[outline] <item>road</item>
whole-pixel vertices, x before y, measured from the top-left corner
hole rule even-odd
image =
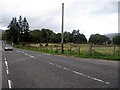
[[[2,89],[2,41],[0,41],[0,90]]]
[[[99,60],[95,59],[88,59],[69,57],[65,56],[61,56],[46,54],[38,52],[30,51],[28,50],[14,49],[14,51],[3,51],[2,60],[3,63],[2,64],[3,74],[2,72],[3,78],[2,87],[5,88],[117,88],[118,86],[118,61]]]

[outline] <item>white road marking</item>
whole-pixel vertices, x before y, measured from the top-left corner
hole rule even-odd
[[[47,62],[52,65],[56,65],[55,64]]]
[[[6,66],[6,70],[8,70],[8,66]]]
[[[5,60],[5,64],[8,69],[8,62],[6,61]]]
[[[9,74],[8,63],[9,62],[5,61],[6,69],[6,73]]]
[[[4,57],[6,68],[6,72],[8,76],[9,74],[8,63],[5,57]],[[12,88],[12,84],[11,80],[8,79],[8,84],[10,90]]]
[[[26,53],[25,54],[25,55],[31,57],[31,58],[35,58],[35,57]]]
[[[24,54],[26,52],[16,50],[16,52],[19,52]]]
[[[51,54],[47,54],[45,55],[49,55]]]
[[[8,85],[10,90],[12,88],[12,84],[11,80],[8,80]]]
[[[9,71],[10,70],[6,69],[6,72],[9,76]]]
[[[36,58],[34,56],[30,55],[28,55],[32,58]]]
[[[27,56],[32,57],[30,58],[35,58],[35,57],[26,53],[25,52],[16,50],[16,52],[20,52]]]
[[[30,58],[35,58],[35,57],[26,53],[22,51],[18,51],[16,52],[20,52],[27,56],[32,57]]]
[[[57,67],[62,68],[62,66],[56,65]]]
[[[62,68],[69,71],[69,69],[64,67]]]
[[[21,50],[20,52],[24,54],[23,50],[22,52]]]
[[[99,82],[104,83],[109,85],[110,83],[97,78],[92,77],[79,72],[72,70],[69,69],[65,67],[60,66],[56,64],[49,62],[48,63],[50,64],[63,69],[69,71],[70,71],[78,75],[84,76],[85,77]]]
[[[25,53],[26,57],[27,56],[29,55]]]

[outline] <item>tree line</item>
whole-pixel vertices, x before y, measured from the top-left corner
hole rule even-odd
[[[28,24],[27,20],[25,16],[22,20],[22,16],[20,16],[18,21],[16,17],[13,17],[11,21],[8,26],[9,29],[4,32],[3,35],[3,39],[5,39],[9,42],[15,43],[16,44],[20,42],[28,42],[29,40],[29,22]]]
[[[17,44],[20,42],[33,43],[61,43],[61,33],[57,33],[53,32],[53,30],[42,28],[41,30],[39,29],[31,30],[29,29],[30,27],[28,22],[25,16],[23,19],[20,15],[18,21],[16,17],[13,17],[11,21],[8,26],[9,29],[4,32],[2,36],[3,36],[3,40],[8,40],[6,41],[11,42]],[[70,32],[65,31],[64,34],[64,43],[74,43],[81,44],[85,43],[102,44],[111,44],[111,43],[120,45],[120,35],[118,35],[115,37],[114,37],[112,41],[106,36],[104,35],[96,34],[92,34],[89,39],[90,40],[87,40],[85,35],[81,33],[80,34],[80,30],[72,30],[74,31]]]

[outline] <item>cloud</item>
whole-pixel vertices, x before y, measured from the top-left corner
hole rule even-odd
[[[118,0],[98,0],[100,1],[92,0],[0,0],[0,21],[3,23],[0,23],[0,27],[7,27],[12,18],[13,17],[17,17],[18,19],[21,14],[23,17],[27,17],[27,19],[30,25],[30,29],[36,29],[34,28],[40,29],[44,27],[45,28],[49,28],[53,30],[55,32],[61,32],[61,3],[64,2],[65,4],[65,30],[70,32],[74,29],[80,29],[80,32],[85,34],[88,38],[92,33],[98,33],[103,34],[112,32],[116,32],[118,31],[117,27],[118,23],[118,16],[117,18],[118,12],[117,14],[118,8]]]
[[[118,13],[118,2],[108,2],[106,3],[101,3],[102,6],[98,8],[97,8],[91,12],[92,14],[96,15],[100,15],[103,14],[101,15],[106,14]]]

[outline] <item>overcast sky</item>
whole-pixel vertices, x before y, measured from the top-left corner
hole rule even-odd
[[[30,29],[36,29],[47,28],[52,30],[57,33],[60,32],[61,32],[61,10],[62,4],[60,3],[64,3],[65,5],[65,24],[64,31],[67,31],[72,32],[73,29],[80,30],[80,34],[81,33],[85,34],[87,38],[92,34],[96,34],[97,33],[101,34],[114,33],[118,33],[118,1],[120,0],[0,0],[0,29],[5,29],[8,25],[12,18],[13,17],[17,17],[17,18],[21,15],[22,17],[26,17],[30,25]]]

